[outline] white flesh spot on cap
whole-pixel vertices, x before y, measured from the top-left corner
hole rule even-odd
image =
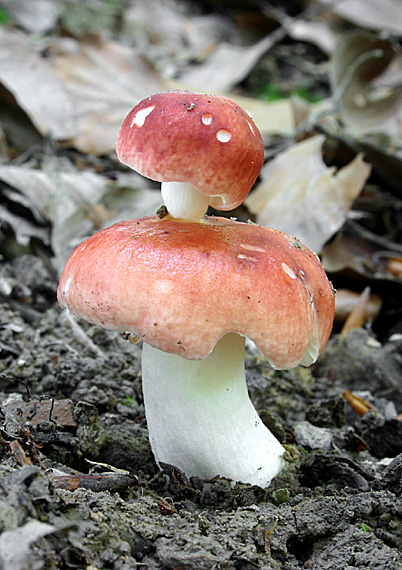
[[[69,292],[72,280],[72,279],[73,278],[69,277],[66,282],[62,292],[64,294],[62,295],[66,295]]]
[[[237,255],[238,259],[245,259],[249,261],[256,262],[256,259],[253,258],[245,255],[243,254],[239,254]]]
[[[226,143],[230,141],[232,137],[232,133],[231,133],[226,129],[221,129],[217,131],[216,136],[217,140],[222,143]]]
[[[262,246],[258,246],[251,244],[240,244],[240,247],[247,250],[252,251],[256,251],[263,252],[267,251]]]
[[[133,119],[131,125],[131,127],[136,126],[140,128],[144,125],[146,119],[154,109],[156,105],[152,105],[152,106],[144,108],[138,110]]]
[[[282,264],[282,268],[287,275],[293,279],[296,279],[296,276],[294,272],[287,264],[283,263]]]

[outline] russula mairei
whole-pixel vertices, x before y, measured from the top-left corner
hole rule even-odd
[[[331,331],[334,312],[334,293],[317,256],[292,237],[268,228],[218,217],[204,217],[208,204],[223,210],[237,207],[245,198],[257,176],[263,161],[264,149],[260,133],[248,115],[234,102],[226,98],[179,91],[154,95],[139,103],[128,115],[119,134],[117,154],[124,163],[146,176],[162,182],[162,192],[169,214],[162,218],[154,216],[118,223],[93,235],[75,250],[67,262],[60,280],[58,298],[61,305],[90,322],[108,329],[128,332],[144,341],[142,352],[142,372],[145,409],[151,445],[157,462],[174,465],[190,476],[209,478],[219,475],[266,487],[282,467],[284,449],[261,421],[248,396],[244,367],[245,336],[250,338],[276,369],[312,364],[324,348]]]
[[[260,172],[264,159],[264,146],[260,132],[249,115],[236,103],[228,98],[177,90],[150,96],[135,106],[127,116],[120,130],[116,147],[117,157],[125,164],[147,177],[161,182],[162,196],[168,211],[173,217],[199,220],[210,205],[220,210],[232,210],[243,202]]]

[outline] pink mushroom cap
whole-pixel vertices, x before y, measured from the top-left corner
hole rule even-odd
[[[332,288],[316,255],[293,238],[276,230],[217,217],[207,217],[201,223],[151,216],[145,218],[121,222],[97,233],[85,241],[73,252],[64,269],[58,289],[58,298],[61,305],[89,322],[108,329],[129,332],[158,349],[190,359],[205,359],[222,336],[231,331],[249,337],[275,368],[291,368],[300,363],[310,364],[323,349],[330,335],[334,314],[334,296]],[[311,362],[305,357],[312,345],[315,349]]]
[[[119,134],[116,149],[117,155],[120,161],[148,178],[162,182],[189,182],[202,193],[211,197],[210,204],[220,210],[231,210],[241,204],[249,192],[261,169],[264,159],[264,146],[260,132],[249,115],[236,103],[229,98],[177,90],[152,95],[135,106],[124,121]]]

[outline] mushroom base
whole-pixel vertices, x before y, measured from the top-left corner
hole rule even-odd
[[[188,476],[211,478],[217,475],[248,483],[266,487],[282,468],[284,449],[261,421],[249,398],[245,379],[244,360],[245,338],[230,332],[218,342],[209,356],[203,360],[187,360],[175,355],[163,352],[147,344],[143,345],[142,368],[144,401],[151,445],[157,463],[166,463],[178,467]]]

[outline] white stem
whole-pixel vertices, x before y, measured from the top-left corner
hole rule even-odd
[[[244,338],[234,333],[229,333],[218,342],[210,355],[206,359],[197,361],[184,359],[178,356],[163,352],[148,345],[143,345],[142,368],[144,401],[150,440],[156,461],[173,465],[184,471],[187,476],[195,475],[204,478],[210,478],[219,475],[240,481],[266,487],[279,472],[283,464],[282,454],[285,450],[261,421],[249,398],[246,385],[244,366]]]
[[[209,203],[209,197],[201,193],[196,187],[189,183],[173,182],[162,182],[161,187],[162,198],[169,214],[175,218],[179,218],[188,220],[197,221],[201,219],[207,211]]]

